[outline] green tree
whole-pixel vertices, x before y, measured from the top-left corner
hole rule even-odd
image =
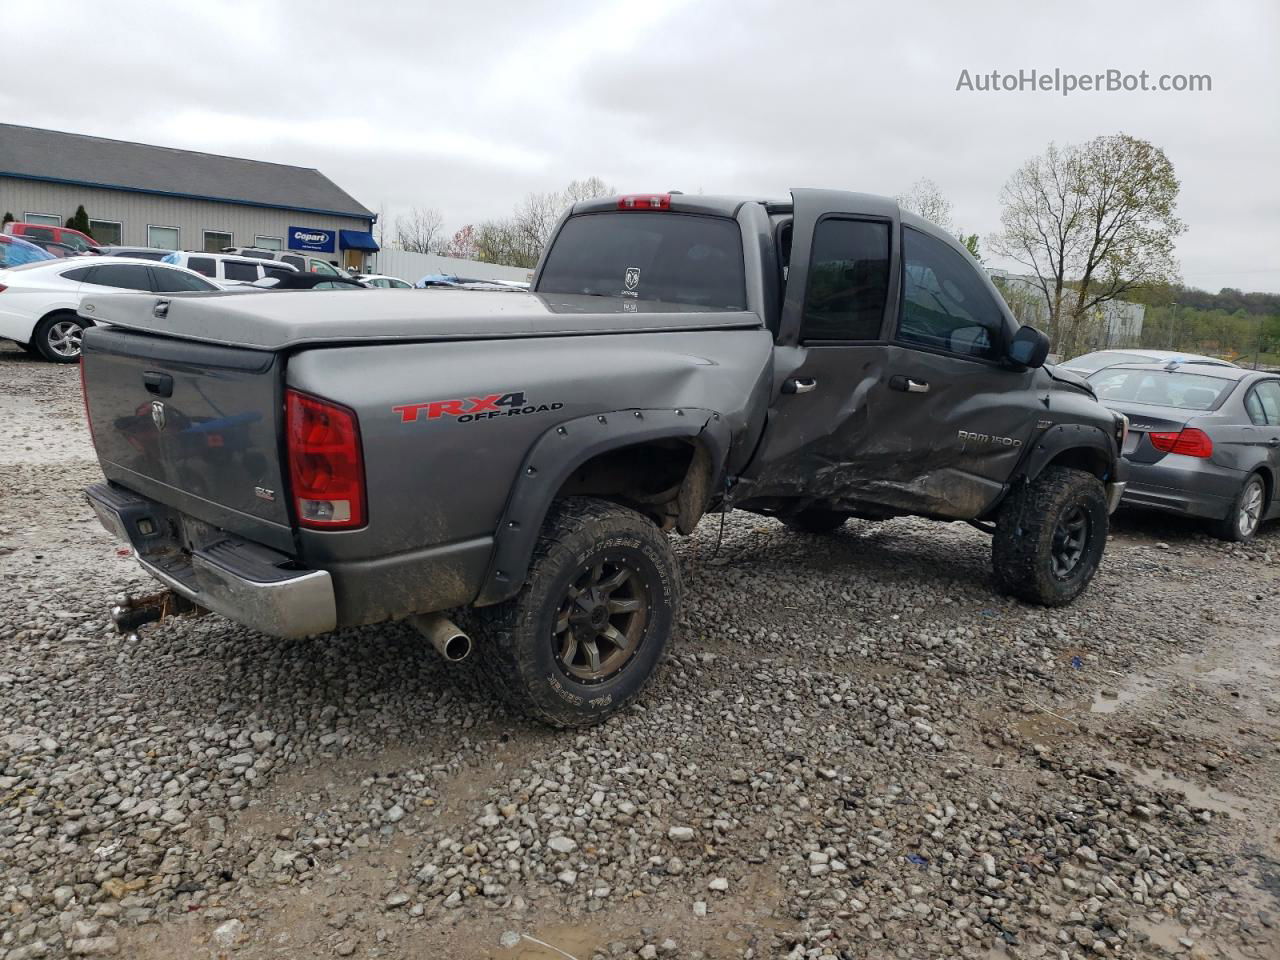
[[[958,237],[960,241],[975,259],[982,263],[983,259],[980,252],[979,241],[979,237],[977,233],[965,234],[961,232]]]
[[[1095,338],[1100,306],[1139,287],[1174,281],[1178,273],[1173,244],[1185,228],[1174,212],[1180,184],[1164,151],[1148,142],[1120,133],[1061,148],[1051,143],[1043,155],[1029,159],[1014,173],[1001,192],[1003,232],[992,243],[993,250],[1031,270],[1047,306],[1048,332],[1057,352],[1070,355]]]
[[[0,220],[0,227],[11,222],[15,222],[16,217],[10,212],[6,211],[4,215],[2,220]]]
[[[74,215],[66,220],[65,226],[69,228],[74,229],[88,236],[92,237],[90,230],[89,219],[88,215],[83,204],[78,206]]]

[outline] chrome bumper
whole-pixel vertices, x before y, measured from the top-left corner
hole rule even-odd
[[[299,569],[291,557],[249,541],[216,530],[197,546],[177,541],[169,532],[185,520],[165,506],[111,484],[101,483],[90,487],[85,493],[104,527],[134,548],[139,564],[156,579],[191,602],[261,632],[282,637],[300,637],[332,631],[337,625],[336,601],[331,577],[327,571]]]
[[[1107,505],[1109,514],[1114,513],[1121,501],[1128,483],[1123,481],[1109,483],[1105,485],[1106,489]]]

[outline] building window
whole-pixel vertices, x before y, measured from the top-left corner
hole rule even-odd
[[[147,230],[147,243],[148,247],[174,250],[180,250],[180,228],[170,226],[148,225]]]
[[[277,251],[284,249],[283,244],[283,238],[269,236],[257,235],[255,237],[254,246],[258,248]]]
[[[220,252],[225,248],[233,245],[233,235],[229,232],[222,232],[205,230],[203,233],[203,251],[209,253],[216,253]]]
[[[24,215],[24,222],[35,224],[58,227],[62,226],[62,219],[55,215],[26,212]]]
[[[90,233],[96,242],[101,245],[119,245],[122,241],[122,224],[116,221],[89,219],[89,225]]]

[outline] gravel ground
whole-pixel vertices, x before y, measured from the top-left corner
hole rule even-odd
[[[118,591],[152,587],[97,524],[79,491],[98,477],[80,407],[77,372],[0,348],[0,755],[0,957],[262,958],[929,957],[1131,957],[1270,958],[1280,957],[1280,610],[1280,524],[1243,549],[1210,540],[1197,525],[1148,516],[1120,516],[1099,578],[1075,606],[1050,612],[993,594],[986,536],[965,525],[899,520],[808,538],[747,514],[709,520],[678,547],[688,591],[679,638],[637,707],[588,733],[556,734],[509,715],[489,698],[478,665],[447,666],[407,628],[384,625],[293,643],[267,638],[213,616],[151,625],[127,639],[109,631],[104,611]]]

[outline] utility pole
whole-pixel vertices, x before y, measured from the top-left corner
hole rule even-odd
[[[1171,303],[1171,312],[1169,332],[1169,350],[1175,349],[1176,326],[1177,316],[1177,310],[1178,304],[1176,301]]]

